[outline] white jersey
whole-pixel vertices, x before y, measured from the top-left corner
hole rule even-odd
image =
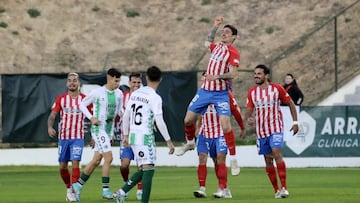
[[[100,130],[104,130],[109,137],[112,137],[114,132],[114,120],[117,114],[119,115],[121,110],[123,99],[123,94],[121,90],[117,89],[113,91],[108,90],[105,86],[96,89],[91,92],[82,102],[80,106],[81,109],[84,113],[87,118],[90,119],[94,117],[99,120],[101,124],[96,126],[97,125],[92,125],[91,130],[92,135],[94,134],[98,134]],[[93,113],[90,113],[85,107],[92,103],[93,105]]]
[[[129,130],[130,128],[129,137],[129,144],[134,145],[148,145],[155,146],[155,137],[153,131],[154,120],[157,115],[162,115],[162,100],[160,96],[155,92],[155,90],[147,86],[144,86],[137,90],[132,93],[128,102],[126,106],[124,115],[129,115]]]

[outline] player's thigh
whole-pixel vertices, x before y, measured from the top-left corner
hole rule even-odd
[[[228,149],[226,142],[226,140],[224,136],[221,136],[217,138],[214,138],[214,141],[216,153],[217,160],[219,158],[219,154],[222,160],[218,160],[218,162],[223,163],[226,158],[226,156]]]
[[[188,107],[188,111],[190,111],[196,114],[204,114],[209,104],[211,104],[212,94],[210,93],[214,91],[207,91],[201,88],[197,91],[197,93],[194,97],[190,103]]]
[[[272,152],[272,150],[270,144],[270,140],[269,142],[270,138],[268,137],[264,137],[266,138],[258,138],[256,142],[257,150],[258,150],[258,154],[261,155],[271,154]]]
[[[61,162],[66,162],[70,161],[70,144],[71,144],[69,140],[59,140],[58,143],[58,161]]]
[[[230,106],[228,91],[226,90],[222,91],[215,91],[211,94],[213,94],[213,96],[211,99],[211,103],[214,104],[216,110],[219,116],[223,116],[221,115],[227,116],[230,118],[231,113]]]
[[[125,159],[134,160],[134,155],[133,151],[131,147],[120,147],[120,159]]]
[[[198,154],[201,153],[203,153],[208,154],[209,150],[209,144],[202,134],[200,134],[198,135],[197,144],[197,150]]]
[[[75,160],[80,161],[82,157],[83,150],[84,144],[84,140],[82,139],[73,139],[72,141],[71,139],[70,150],[70,160]]]

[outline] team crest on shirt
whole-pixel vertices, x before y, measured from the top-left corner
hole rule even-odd
[[[138,157],[144,157],[144,152],[143,151],[139,151],[138,155],[140,156]]]
[[[212,54],[211,57],[212,60],[218,61],[222,61],[223,60],[223,56],[220,55],[220,56],[216,54]]]

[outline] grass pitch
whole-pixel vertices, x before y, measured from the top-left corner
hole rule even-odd
[[[207,198],[197,199],[193,196],[193,191],[198,190],[197,173],[197,168],[193,167],[157,167],[155,172],[150,202],[157,203],[162,203],[225,202],[233,203],[250,202],[254,203],[267,202],[309,202],[313,203],[318,202],[339,202],[350,203],[360,202],[360,168],[289,168],[287,172],[287,183],[290,195],[287,199],[274,199],[273,190],[266,174],[264,168],[242,168],[239,176],[228,176],[228,183],[232,193],[233,199],[214,199],[211,194],[217,190],[217,182],[215,177],[213,168],[208,168],[207,187]],[[22,202],[37,203],[58,203],[65,202],[65,198],[66,190],[58,171],[58,167],[32,166],[0,166],[0,202],[9,203],[18,203]],[[85,185],[81,194],[81,202],[89,203],[98,202],[115,202],[101,199],[101,169],[97,168],[89,180]],[[112,191],[121,187],[122,183],[118,167],[113,166],[111,169],[111,183],[110,187]],[[136,187],[130,193],[129,198],[127,202],[140,202],[135,199]],[[132,167],[130,173],[136,169]]]

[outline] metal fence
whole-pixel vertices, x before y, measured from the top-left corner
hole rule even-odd
[[[304,102],[305,105],[315,105],[324,98],[336,91],[340,87],[360,73],[360,0],[358,0],[353,3],[334,16],[332,16],[325,22],[310,32],[304,35],[295,43],[282,52],[269,63],[272,70],[272,80],[277,81],[283,81],[282,78],[289,72],[296,76],[299,86],[302,87],[306,98]]]

